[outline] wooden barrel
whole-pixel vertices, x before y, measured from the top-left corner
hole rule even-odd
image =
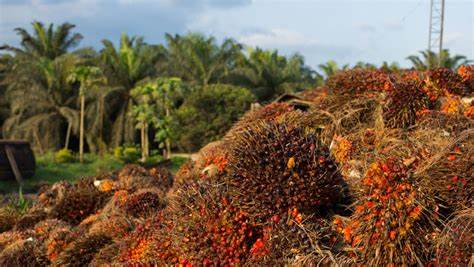
[[[17,178],[14,172],[14,167],[12,168],[11,161],[12,157],[16,163],[18,171],[20,172],[23,179],[27,179],[32,177],[34,175],[36,166],[35,159],[33,152],[28,142],[24,141],[6,140],[0,140],[0,180],[13,180]]]

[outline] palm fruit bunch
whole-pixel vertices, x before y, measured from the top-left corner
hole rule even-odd
[[[285,215],[272,217],[271,222],[264,227],[263,234],[251,249],[252,256],[257,257],[258,262],[254,261],[256,263],[267,266],[283,265],[287,266],[292,261],[304,255],[315,255],[314,261],[325,264],[330,264],[331,262],[329,255],[334,251],[338,236],[332,227],[331,220],[326,218],[321,218],[312,214],[302,214],[295,208],[291,208]]]
[[[23,230],[31,228],[37,223],[47,218],[48,214],[42,209],[38,207],[33,206],[24,214],[17,220],[14,229],[17,230]]]
[[[13,228],[20,216],[20,214],[17,209],[9,205],[6,205],[0,208],[0,233],[2,233],[9,230]]]
[[[61,227],[56,229],[50,233],[44,241],[44,246],[45,254],[49,261],[53,263],[57,260],[59,255],[72,243],[74,239],[79,237],[80,233],[75,231],[70,227]]]
[[[182,186],[177,192],[175,198],[171,203],[170,209],[174,217],[175,226],[171,234],[174,240],[173,245],[178,253],[176,261],[184,265],[188,264],[208,266],[212,265],[223,266],[246,264],[252,256],[251,251],[258,239],[262,237],[261,228],[250,214],[241,209],[237,199],[229,196],[228,187],[222,183],[210,180],[196,180]]]
[[[355,211],[346,222],[339,218],[334,221],[337,231],[341,233],[350,253],[357,261],[369,265],[382,266],[395,265],[414,265],[427,261],[429,252],[428,245],[430,241],[426,236],[429,231],[430,223],[426,222],[429,217],[424,213],[431,208],[424,203],[425,198],[417,189],[411,178],[411,173],[402,163],[395,159],[390,158],[373,163],[363,179],[364,192],[355,204]]]
[[[394,89],[387,96],[387,102],[384,108],[384,112],[383,114],[385,125],[391,128],[406,128],[415,124],[417,119],[424,110],[428,110],[430,106],[429,98],[424,90],[424,82],[414,79],[412,80],[400,81],[394,84]]]
[[[350,159],[351,155],[353,151],[353,146],[351,141],[346,138],[343,137],[338,135],[333,136],[333,141],[330,147],[331,152],[334,157],[335,161],[340,164],[342,164]]]
[[[25,239],[29,237],[32,233],[31,231],[9,231],[0,234],[0,252],[9,245],[15,242],[16,241]]]
[[[215,178],[219,176],[225,175],[228,155],[226,142],[220,141],[216,141],[208,144],[201,149],[197,154],[197,156],[185,163],[178,171],[175,176],[176,183],[179,185],[191,180],[196,179],[208,179]]]
[[[462,78],[467,88],[468,95],[471,95],[474,91],[474,65],[462,65],[462,66],[458,68],[458,73]]]
[[[474,233],[472,229],[474,229],[474,211],[473,208],[461,211],[457,214],[447,223],[443,232],[439,235],[436,247],[436,261],[433,263],[437,266],[472,266],[474,260],[472,257],[474,254]]]
[[[441,206],[446,207],[451,211],[458,211],[465,208],[472,207],[473,203],[474,189],[474,179],[473,175],[474,171],[474,151],[473,149],[474,145],[473,132],[471,131],[461,136],[457,136],[457,141],[447,149],[437,152],[437,157],[431,161],[427,168],[418,174],[419,178],[423,183],[423,187],[431,195],[435,195],[437,200],[441,202]]]
[[[313,89],[309,89],[302,92],[298,94],[302,99],[306,101],[317,102],[326,97],[329,93],[329,88],[326,86],[320,86],[318,87]]]
[[[49,262],[43,254],[42,255],[41,245],[39,241],[32,238],[25,239],[21,239],[14,242],[3,249],[0,253],[0,266],[46,266]]]
[[[116,256],[119,252],[120,248],[120,243],[116,242],[110,244],[105,246],[98,251],[90,263],[89,266],[114,266],[110,263],[112,263]]]
[[[93,185],[93,181],[89,179],[82,179],[75,184],[74,184],[72,189],[67,194],[67,196],[59,200],[51,210],[49,217],[59,219],[74,225],[78,224],[88,216],[96,212],[103,207],[111,196],[111,192],[101,192]]]
[[[109,264],[111,262],[121,265],[135,266],[138,265],[156,265],[161,266],[178,264],[179,262],[175,249],[172,245],[171,239],[169,233],[173,228],[173,223],[167,219],[163,212],[159,212],[146,219],[137,225],[134,230],[127,235],[122,242],[118,243],[118,248],[110,247],[108,253],[107,251],[101,252],[106,255],[113,257],[108,259]],[[117,253],[113,253],[115,250]]]
[[[173,184],[173,179],[171,174],[168,170],[161,168],[153,168],[148,170],[143,167],[136,165],[131,164],[126,166],[118,172],[118,188],[123,189],[129,191],[135,191],[139,189],[144,189],[152,187],[157,187],[165,193]]]
[[[53,232],[63,228],[69,229],[69,225],[65,222],[55,219],[46,219],[36,224],[33,229],[35,234],[35,238],[36,238],[41,241],[45,241]]]
[[[448,94],[463,95],[469,95],[468,90],[465,84],[461,75],[446,68],[438,68],[436,69],[430,70],[426,73],[425,80],[425,85],[424,89],[430,98],[431,101],[435,101],[441,97]]]
[[[151,188],[149,189],[143,189],[139,190],[132,194],[128,196],[125,202],[122,206],[123,210],[128,216],[135,217],[147,217],[164,208],[166,204],[163,199],[163,193],[159,190],[155,188]]]
[[[327,85],[334,93],[339,94],[359,95],[364,94],[368,92],[378,92],[389,91],[393,89],[391,80],[390,75],[386,72],[379,70],[375,70],[360,68],[349,69],[351,70],[340,71],[329,77]]]
[[[292,116],[284,116],[277,120],[271,121],[261,121],[249,127],[246,131],[241,133],[232,144],[228,163],[229,176],[226,181],[238,194],[240,206],[263,221],[267,220],[273,216],[285,213],[291,207],[295,207],[303,212],[317,208],[325,208],[337,205],[343,196],[343,181],[331,156],[328,148],[321,143],[316,133],[308,130],[294,122]]]
[[[439,99],[440,104],[440,108],[439,109],[442,113],[451,114],[462,114],[465,108],[462,101],[461,97],[456,95],[448,95],[447,97],[443,97]]]
[[[129,218],[119,215],[101,214],[90,226],[87,233],[92,235],[101,233],[106,235],[115,240],[120,239],[126,236],[133,228],[133,224]]]
[[[470,129],[474,127],[474,120],[470,118],[460,114],[449,114],[437,111],[430,111],[421,115],[417,123],[417,127],[423,129],[439,129],[447,133],[447,135],[457,135],[462,132],[466,130]]]
[[[234,125],[225,136],[225,139],[232,139],[234,135],[239,135],[244,129],[253,123],[260,120],[273,120],[285,114],[294,110],[293,106],[292,106],[287,103],[273,102],[262,107],[256,108],[249,111],[242,116],[238,122],[234,124]]]
[[[80,236],[78,237],[65,248],[58,256],[53,265],[60,266],[87,266],[93,259],[95,255],[99,250],[112,242],[111,238],[104,233],[99,233],[95,234],[92,234]]]

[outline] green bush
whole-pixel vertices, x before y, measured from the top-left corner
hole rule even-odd
[[[135,147],[127,147],[119,146],[114,149],[114,156],[121,161],[125,163],[136,163],[141,157],[141,150]]]
[[[76,160],[71,150],[66,149],[62,149],[58,151],[57,151],[54,156],[56,162],[59,163],[71,163],[75,161]]]
[[[249,108],[251,103],[256,101],[252,93],[247,89],[229,85],[217,84],[193,90],[176,112],[176,118],[173,131],[176,138],[175,142],[180,149],[189,152],[196,151],[204,145],[212,141],[220,139],[229,129]]]

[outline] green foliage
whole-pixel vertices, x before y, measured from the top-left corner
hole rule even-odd
[[[121,161],[125,163],[136,163],[140,159],[141,153],[139,149],[138,148],[129,146],[130,147],[122,147],[122,146],[114,149],[114,156]]]
[[[440,54],[428,50],[424,51],[420,51],[421,57],[417,55],[411,55],[406,58],[412,63],[412,64],[415,69],[420,70],[427,70],[436,68],[441,67],[448,68],[452,70],[456,70],[459,66],[468,64],[473,61],[467,59],[467,57],[462,55],[457,55],[451,56],[448,49],[443,49]]]
[[[176,122],[174,125],[174,131],[178,146],[185,151],[195,151],[209,142],[217,140],[225,134],[229,130],[233,123],[239,119],[249,108],[251,103],[255,101],[254,97],[248,89],[229,85],[217,84],[194,90],[188,96],[183,104],[176,112]]]
[[[71,163],[75,161],[76,159],[71,150],[67,149],[61,149],[55,153],[55,162],[58,163]]]

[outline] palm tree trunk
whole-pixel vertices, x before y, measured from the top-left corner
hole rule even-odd
[[[145,125],[146,124],[142,123],[140,131],[141,137],[141,149],[142,159],[140,159],[144,162],[146,160],[145,149]]]
[[[68,126],[66,136],[65,144],[64,149],[68,149],[69,145],[70,137],[72,128],[72,124],[70,123],[68,123]]]
[[[165,141],[166,149],[166,155],[165,159],[169,159],[170,158],[171,150],[171,141],[169,137],[167,137]],[[168,118],[170,115],[170,111],[169,107],[166,107],[166,117]]]
[[[81,101],[80,106],[81,104],[80,111],[80,131],[79,150],[79,158],[81,163],[83,163],[84,159],[84,119],[85,101],[85,97],[82,93],[81,96],[80,102]]]

